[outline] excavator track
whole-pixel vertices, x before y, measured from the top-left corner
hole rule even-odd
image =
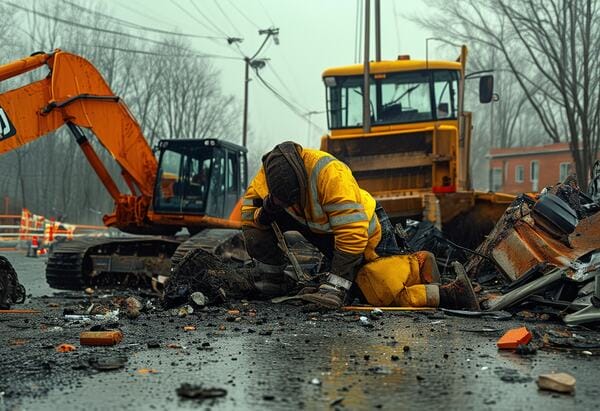
[[[171,263],[170,259],[176,249],[180,245],[180,241],[158,237],[130,237],[120,238],[84,237],[75,240],[58,243],[54,246],[48,257],[46,272],[46,280],[50,287],[59,289],[74,290],[80,290],[92,286],[106,287],[133,286],[148,288],[153,285],[153,281],[168,277]]]

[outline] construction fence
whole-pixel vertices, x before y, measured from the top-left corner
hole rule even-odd
[[[21,214],[8,214],[0,215],[0,248],[5,250],[24,249],[28,250],[33,247],[39,250],[43,254],[54,242],[59,241],[70,240],[77,237],[84,236],[105,236],[109,235],[108,229],[102,226],[70,224],[53,219],[49,219],[41,215],[34,214],[23,208]]]

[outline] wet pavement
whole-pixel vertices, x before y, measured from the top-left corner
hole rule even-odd
[[[202,310],[182,318],[169,312],[149,311],[135,319],[119,318],[119,326],[125,335],[123,341],[115,347],[87,347],[79,345],[78,335],[91,325],[63,321],[63,308],[78,302],[102,303],[114,297],[97,292],[91,298],[82,293],[52,295],[44,280],[44,260],[26,258],[16,253],[5,253],[15,267],[21,281],[33,296],[21,308],[38,308],[44,311],[37,315],[0,316],[0,392],[4,392],[2,406],[9,410],[84,409],[320,409],[522,409],[594,409],[600,391],[599,350],[558,350],[540,349],[532,357],[498,351],[494,343],[506,329],[526,325],[539,341],[547,329],[564,329],[561,323],[524,321],[498,321],[452,317],[441,313],[385,313],[363,325],[357,313],[325,313],[307,312],[301,307],[255,302],[241,302],[234,307],[239,313],[220,307]],[[575,395],[562,395],[537,390],[537,375],[554,371],[571,373],[577,380]],[[175,391],[182,383],[201,384],[207,388],[222,388],[228,391],[225,397],[201,401],[179,398]],[[124,368],[112,371],[97,371],[88,364],[91,357],[104,357],[112,353],[126,355],[128,360]],[[76,352],[59,353],[53,349],[62,342],[77,346]],[[192,331],[183,331],[189,324],[197,328]]]

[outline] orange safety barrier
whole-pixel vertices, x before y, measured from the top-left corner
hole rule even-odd
[[[54,242],[58,240],[71,240],[76,237],[94,235],[106,235],[108,229],[104,226],[69,224],[51,219],[47,219],[43,216],[34,214],[27,209],[23,209],[20,215],[0,215],[0,249],[9,250],[13,250],[17,248],[35,248],[40,251],[36,254],[45,254],[49,246]],[[37,242],[37,247],[32,243]]]

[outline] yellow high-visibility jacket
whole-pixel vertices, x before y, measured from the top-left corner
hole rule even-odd
[[[334,235],[336,249],[351,254],[363,254],[367,262],[378,258],[375,249],[381,238],[381,227],[375,212],[376,203],[370,194],[359,187],[349,168],[330,154],[317,150],[303,148],[300,155],[304,163],[308,178],[307,199],[303,212],[298,204],[284,209],[288,214],[317,234],[329,233]],[[265,229],[270,227],[261,226],[257,221],[259,207],[255,205],[254,199],[265,199],[269,192],[264,171],[262,167],[248,187],[242,203],[242,225]]]

